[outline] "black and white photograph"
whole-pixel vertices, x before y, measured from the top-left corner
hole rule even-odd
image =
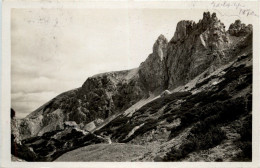
[[[54,162],[58,164],[64,162],[84,162],[82,164],[104,162],[156,162],[173,163],[184,162],[245,163],[254,163],[254,154],[259,156],[259,132],[259,123],[256,99],[259,95],[259,77],[259,57],[255,54],[259,47],[259,30],[259,1],[238,1],[178,2],[171,8],[171,2],[165,2],[160,5],[145,6],[150,2],[119,2],[110,2],[109,7],[67,6],[62,3],[50,7],[51,1],[45,1],[40,7],[18,6],[8,8],[9,37],[9,70],[2,69],[3,73],[9,72],[9,85],[5,88],[1,85],[1,90],[9,89],[10,98],[8,106],[3,106],[1,114],[7,116],[8,120],[1,119],[1,129],[7,129],[9,151],[8,158],[15,165],[34,162]],[[3,55],[2,65],[7,58]],[[122,7],[118,5],[112,5],[122,3]],[[4,91],[1,99],[4,100]],[[5,79],[3,74],[2,83]]]

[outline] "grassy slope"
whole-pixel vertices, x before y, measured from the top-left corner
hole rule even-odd
[[[111,162],[115,161],[119,162],[128,161],[132,161],[132,159],[142,156],[148,150],[143,146],[139,145],[135,145],[118,143],[113,143],[115,144],[99,144],[87,146],[71,151],[59,157],[56,161],[56,162],[69,161],[91,161],[95,162],[101,161],[105,162],[109,161]]]

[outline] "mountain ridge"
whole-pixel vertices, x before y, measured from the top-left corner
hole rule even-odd
[[[197,23],[193,21],[182,21],[178,22],[173,38],[169,41],[161,34],[153,45],[153,51],[139,67],[131,70],[118,71],[98,74],[88,78],[81,87],[63,93],[54,98],[30,114],[25,118],[17,121],[19,136],[20,140],[43,135],[48,132],[64,129],[64,122],[69,121],[75,121],[82,130],[86,125],[97,119],[105,120],[114,115],[119,114],[129,108],[143,99],[147,99],[152,94],[159,95],[165,90],[173,90],[180,86],[184,86],[197,76],[206,71],[206,76],[213,72],[220,67],[244,54],[243,52],[247,49],[252,52],[252,25],[247,26],[238,21],[230,25],[229,29],[226,32],[224,24],[217,18],[215,13],[204,12],[202,20]]]

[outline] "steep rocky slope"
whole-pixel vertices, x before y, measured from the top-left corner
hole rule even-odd
[[[65,122],[63,128],[45,133],[41,136],[37,136],[23,140],[17,141],[17,140],[14,134],[12,134],[11,139],[11,150],[12,156],[18,157],[23,159],[26,161],[53,161],[61,155],[67,152],[77,148],[93,144],[100,143],[109,143],[110,139],[105,137],[96,135],[91,133],[92,132],[81,130],[75,122]]]
[[[105,159],[106,160],[115,161],[113,154],[117,155],[114,150],[123,143],[129,147],[135,144],[137,148],[144,147],[144,153],[136,152],[139,154],[127,159],[130,161],[250,161],[252,158],[252,62],[252,55],[250,53],[239,57],[227,65],[221,67],[215,71],[209,76],[203,77],[207,70],[200,76],[194,84],[187,83],[194,86],[189,88],[184,87],[178,91],[156,99],[137,110],[131,115],[121,114],[104,127],[94,132],[96,134],[110,137],[114,145],[113,149],[108,148],[106,153],[99,155],[99,160]],[[83,160],[96,160],[86,154],[90,152],[79,149],[68,153],[63,156],[59,157],[58,161],[72,160],[77,160],[72,153],[77,153],[77,155],[84,156]],[[95,150],[93,145],[91,153],[99,152]],[[123,150],[121,153],[128,152]],[[132,150],[136,150],[133,146]],[[89,149],[88,147],[83,149]]]
[[[53,140],[53,136],[61,132],[68,133],[64,123],[74,121],[78,132],[86,131],[95,137],[98,133],[100,138],[109,136],[115,142],[148,146],[149,152],[142,154],[132,161],[145,161],[152,160],[156,161],[195,160],[199,159],[213,161],[217,156],[219,160],[229,160],[242,159],[244,154],[250,161],[250,139],[245,138],[244,134],[250,133],[252,94],[252,25],[246,26],[238,20],[231,24],[226,32],[224,24],[218,19],[215,13],[204,12],[202,20],[197,23],[190,21],[180,21],[177,25],[174,37],[169,41],[161,34],[154,44],[153,51],[143,63],[136,69],[99,74],[88,78],[81,87],[61,94],[51,100],[23,119],[13,122],[12,127],[16,127],[13,132],[14,142],[17,146],[24,147],[35,155],[32,160],[52,160],[67,151],[90,144],[81,143],[74,143],[75,139],[71,137],[71,147],[58,151],[55,142],[64,140]],[[53,144],[42,154],[37,145],[39,140],[44,144]],[[203,154],[209,151],[213,152],[212,157],[202,158]],[[226,155],[219,156],[217,149],[221,149]],[[245,125],[248,131],[243,130],[243,127],[235,127],[235,125]],[[232,144],[230,149],[226,149],[225,143]],[[237,151],[229,154],[229,150]],[[196,137],[203,138],[202,142]],[[81,134],[83,139],[87,135]],[[201,129],[207,125],[207,129]],[[171,91],[163,91],[167,89]]]
[[[165,80],[167,88],[175,88],[186,83],[210,67],[214,70],[218,67],[225,64],[231,60],[239,54],[243,48],[239,48],[238,46],[234,46],[234,35],[237,41],[241,40],[243,36],[244,37],[252,33],[252,25],[244,26],[246,25],[240,26],[242,22],[238,21],[231,25],[227,32],[224,25],[217,17],[214,12],[211,16],[209,12],[208,12],[203,14],[203,19],[198,22],[200,23],[195,23],[192,21],[182,21],[178,23],[174,36],[170,41],[168,45],[167,54],[165,58],[165,62],[166,66],[165,71]]]
[[[164,59],[166,55],[167,51],[168,42],[166,38],[162,35],[160,35],[155,43],[153,47],[153,53],[149,55],[147,59],[140,65],[138,73],[139,73],[140,79],[141,81],[144,85],[147,90],[151,92],[159,92],[163,91],[164,87]]]
[[[88,78],[84,84],[80,88],[63,93],[33,112],[25,118],[18,121],[20,135],[22,139],[34,136],[41,135],[46,132],[52,131],[63,128],[63,123],[66,121],[75,121],[82,129],[87,124],[98,118],[105,119],[112,115],[128,108],[142,98],[147,96],[145,89],[139,79],[139,77],[136,69],[133,70],[116,72],[105,73]]]

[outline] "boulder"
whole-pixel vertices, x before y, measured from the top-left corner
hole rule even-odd
[[[160,96],[161,97],[165,97],[165,96],[170,94],[172,93],[168,90],[166,90],[162,92]]]

